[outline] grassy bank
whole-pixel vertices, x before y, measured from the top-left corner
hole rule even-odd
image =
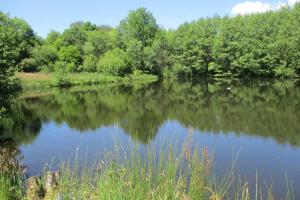
[[[20,79],[22,84],[23,88],[29,88],[62,87],[74,86],[83,85],[89,85],[107,83],[118,83],[127,84],[131,83],[136,84],[145,84],[157,81],[158,77],[153,75],[143,74],[134,74],[123,77],[106,75],[94,73],[69,73],[63,74],[45,73],[40,72],[36,73],[16,73],[16,77]]]
[[[63,199],[66,200],[71,199],[94,200],[105,199],[116,200],[123,199],[127,200],[146,199],[169,199],[188,200],[192,199],[215,200],[262,200],[266,199],[270,200],[274,199],[271,188],[267,186],[267,192],[262,194],[261,189],[256,182],[256,189],[252,192],[247,182],[242,182],[232,169],[225,175],[223,179],[216,179],[213,170],[213,164],[212,159],[206,149],[200,150],[192,150],[184,145],[182,151],[178,152],[170,148],[162,149],[158,153],[149,149],[142,153],[138,147],[131,148],[131,150],[120,148],[116,150],[107,152],[98,160],[92,163],[86,161],[82,161],[77,154],[72,162],[64,162],[59,169],[60,173],[59,177],[54,185],[49,189],[45,189],[42,195],[45,200]],[[21,191],[14,189],[15,185],[11,185],[7,177],[0,176],[0,199],[35,199],[31,196],[36,193],[32,191],[28,192],[26,197],[15,196],[14,191]],[[47,171],[39,181],[35,183],[45,188],[46,183]],[[293,199],[291,190],[288,190],[286,200]]]
[[[146,158],[139,154],[137,150],[133,150],[130,154],[120,152],[116,153],[108,153],[104,159],[94,165],[94,168],[84,167],[79,178],[76,174],[77,169],[71,167],[67,163],[61,167],[62,176],[55,193],[60,195],[65,199],[71,198],[80,199],[130,199],[134,200],[139,199],[196,199],[203,198],[208,199],[214,196],[221,198],[225,195],[224,190],[216,186],[213,181],[211,171],[211,161],[205,152],[201,155],[196,150],[192,155],[188,155],[189,153],[177,155],[171,148],[165,152],[155,153],[148,150]]]
[[[46,199],[54,199],[58,197],[65,199],[85,199],[94,200],[103,199],[118,200],[122,199],[127,200],[145,200],[215,200],[275,200],[271,186],[266,185],[261,188],[257,182],[255,188],[251,187],[248,181],[242,181],[233,168],[221,179],[217,179],[213,172],[213,161],[206,149],[193,151],[186,149],[179,153],[175,152],[172,148],[168,148],[163,152],[154,152],[149,149],[146,153],[146,158],[135,150],[128,154],[124,154],[120,151],[107,153],[105,158],[94,164],[85,164],[83,168],[73,167],[74,163],[65,163],[60,167],[61,175],[57,187],[46,195]],[[289,184],[286,196],[282,199],[289,200],[294,199]]]

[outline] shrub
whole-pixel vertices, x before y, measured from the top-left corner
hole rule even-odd
[[[82,64],[81,71],[90,72],[96,72],[97,68],[97,57],[96,57],[92,55],[88,55],[84,57],[83,66]]]
[[[208,74],[211,75],[217,75],[222,73],[221,66],[214,62],[212,62],[208,64]]]
[[[52,64],[57,61],[58,57],[58,53],[56,49],[53,45],[45,45],[43,46],[38,46],[35,48],[34,48],[32,57],[34,58],[37,69],[35,70],[39,71],[41,68],[41,66],[45,66],[44,67]]]
[[[55,85],[59,87],[66,87],[71,86],[71,84],[65,73],[66,72],[56,72],[56,74]]]
[[[62,87],[70,86],[71,84],[67,76],[67,65],[68,65],[67,63],[58,61],[54,64],[55,74],[55,86]]]
[[[116,48],[105,53],[98,63],[97,67],[97,71],[100,72],[107,74],[114,75],[124,75],[130,73],[130,68],[127,63],[127,57],[126,53],[122,50],[118,48]]]
[[[131,69],[136,70],[142,70],[144,60],[143,49],[142,42],[141,42],[137,40],[130,40],[127,45],[126,53],[128,57],[128,62],[131,67]]]
[[[68,70],[74,72],[79,71],[78,67],[81,63],[81,53],[79,48],[75,46],[69,45],[71,46],[63,47],[62,47],[59,53],[59,57],[60,61],[67,62],[65,63],[71,64],[68,66]]]
[[[163,77],[168,78],[173,78],[177,76],[170,68],[164,68],[163,71]]]
[[[294,69],[289,68],[281,66],[282,67],[277,67],[274,69],[274,73],[276,77],[294,77],[296,74]]]
[[[20,69],[21,70],[25,72],[34,72],[38,71],[38,68],[36,60],[33,58],[26,58],[24,59],[23,59],[19,65]]]
[[[175,63],[172,68],[173,73],[177,75],[178,76],[191,76],[192,74],[192,73],[191,69],[178,63]]]

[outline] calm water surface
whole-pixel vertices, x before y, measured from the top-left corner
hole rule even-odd
[[[54,169],[61,160],[68,160],[77,150],[91,159],[95,158],[102,150],[112,148],[117,140],[125,146],[133,140],[146,147],[149,145],[153,148],[160,145],[175,145],[180,146],[188,137],[192,137],[193,144],[207,148],[214,153],[215,161],[215,171],[218,176],[222,176],[231,166],[235,158],[237,159],[238,173],[254,185],[256,172],[262,183],[272,184],[276,196],[283,196],[286,187],[285,173],[293,183],[295,191],[296,199],[300,199],[300,134],[300,87],[297,81],[272,81],[268,80],[242,81],[237,80],[215,81],[193,81],[166,81],[145,86],[94,86],[61,90],[25,91],[18,97],[16,105],[12,109],[11,118],[3,123],[5,132],[2,141],[15,145],[23,156],[22,163],[26,166],[29,175],[39,174],[48,162]]]

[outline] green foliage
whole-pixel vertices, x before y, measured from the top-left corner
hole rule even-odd
[[[52,67],[53,68],[55,72],[66,71],[66,67],[67,63],[62,61],[58,61],[54,63]]]
[[[91,200],[102,199],[121,200],[119,199],[134,200],[138,199],[161,200],[166,200],[170,199],[175,200],[195,199],[212,200],[245,200],[258,199],[256,194],[260,194],[260,199],[274,199],[273,194],[270,188],[266,183],[261,187],[259,183],[255,182],[255,188],[250,186],[247,181],[244,182],[236,172],[234,165],[220,181],[213,172],[213,162],[212,157],[206,148],[202,149],[189,147],[188,141],[186,141],[178,152],[171,146],[164,147],[159,146],[154,150],[146,149],[136,144],[132,144],[127,147],[118,146],[113,149],[100,154],[100,158],[92,162],[81,159],[82,155],[76,152],[75,157],[63,162],[59,168],[59,175],[55,181],[55,187],[50,188],[43,182],[41,187],[46,188],[45,199],[87,199]],[[10,191],[11,187],[6,187],[7,183],[0,178],[0,197],[6,197],[2,199],[23,199],[22,192],[19,197],[14,193]],[[293,199],[293,188],[287,179],[286,199]],[[41,177],[47,177],[50,171],[46,168]],[[31,198],[38,199],[38,194]],[[10,193],[14,194],[13,196],[7,195]],[[260,192],[267,190],[267,193]],[[17,188],[21,188],[18,184]]]
[[[47,194],[46,199],[52,199],[58,195],[63,199],[110,199],[114,200],[123,199],[133,200],[138,199],[148,199],[152,200],[161,199],[213,199],[212,197],[219,199],[223,199],[223,194],[221,194],[221,187],[231,188],[232,182],[225,185],[221,184],[215,184],[213,180],[213,173],[211,172],[212,162],[209,154],[203,150],[203,154],[199,149],[193,151],[192,149],[183,147],[182,151],[178,152],[169,147],[160,147],[157,151],[145,150],[147,155],[143,155],[138,146],[131,145],[128,147],[118,147],[101,155],[101,159],[97,160],[93,163],[85,162],[82,170],[78,170],[80,166],[77,164],[83,161],[77,157],[73,160],[62,164],[60,168],[61,175],[58,181],[58,185],[52,194]],[[227,189],[223,193],[227,194]]]
[[[208,75],[214,76],[218,76],[218,75],[222,74],[221,66],[214,62],[210,62],[208,65],[208,70],[207,68],[208,72]]]
[[[143,143],[150,143],[158,132],[160,127],[170,119],[176,121],[185,127],[192,127],[202,132],[243,135],[252,136],[271,139],[281,144],[287,144],[300,147],[300,136],[299,132],[300,126],[299,121],[300,113],[294,111],[299,109],[300,90],[298,81],[290,80],[236,80],[220,79],[219,81],[198,79],[194,81],[172,81],[166,80],[142,86],[143,81],[155,78],[151,75],[146,75],[140,71],[136,71],[124,80],[119,77],[112,77],[91,73],[75,73],[67,76],[72,85],[80,85],[98,83],[119,83],[117,84],[102,84],[95,86],[79,88],[74,88],[83,92],[68,92],[60,93],[52,89],[51,95],[44,96],[45,92],[39,98],[34,90],[35,101],[30,98],[23,98],[18,101],[18,107],[13,111],[14,117],[9,127],[3,130],[9,135],[21,141],[29,141],[26,137],[39,134],[38,123],[53,121],[59,123],[64,122],[70,127],[82,131],[88,131],[104,126],[117,125],[135,139]],[[216,115],[222,123],[216,123]],[[120,85],[125,82],[129,84]],[[232,90],[227,90],[228,86]],[[32,129],[28,129],[29,124]]]
[[[93,55],[97,57],[101,56],[102,55],[109,50],[115,47],[116,47],[117,35],[115,31],[99,30],[95,31],[91,31],[87,33],[88,36],[87,41],[84,45],[84,54],[87,55]]]
[[[144,73],[162,76],[237,76],[284,77],[298,77],[300,73],[300,3],[292,7],[285,7],[276,11],[245,16],[219,17],[208,18],[182,24],[178,29],[167,31],[159,28],[153,15],[143,7],[129,13],[116,29],[106,26],[98,26],[89,22],[75,22],[61,34],[54,31],[50,32],[45,40],[38,39],[28,24],[23,20],[16,18],[12,19],[0,12],[0,52],[3,56],[0,60],[1,70],[0,79],[2,83],[18,69],[28,72],[41,71],[53,71],[56,61],[66,62],[65,67],[72,72],[95,72],[95,62],[100,61],[101,67],[96,71],[113,75],[128,75],[135,70],[140,70]],[[121,55],[116,55],[116,49],[122,49]],[[108,56],[116,61],[108,61]],[[114,64],[118,69],[112,69]]]
[[[191,76],[192,74],[192,73],[191,69],[178,63],[175,63],[172,67],[171,69],[172,73],[180,77],[182,77]]]
[[[21,86],[20,81],[16,78],[12,78],[12,77],[7,80],[0,82],[0,120],[3,118],[5,118],[7,113],[9,113],[10,109],[13,104],[13,100],[16,96],[19,91],[21,90]],[[2,130],[0,124],[0,135]]]
[[[142,42],[143,47],[150,45],[154,39],[157,31],[158,31],[158,25],[156,24],[156,20],[152,14],[144,8],[140,8],[138,9],[130,12],[126,18],[122,21],[121,22],[119,28],[118,26],[118,30],[121,36],[122,40],[126,43],[133,39],[137,40],[141,42]]]
[[[28,72],[34,72],[43,70],[46,71],[51,71],[55,70],[53,68],[54,63],[58,60],[58,53],[55,47],[50,45],[40,45],[42,46],[37,46],[33,49],[32,53],[32,57],[28,59],[24,59],[22,63],[20,64],[22,68],[23,71]]]
[[[79,65],[81,64],[82,60],[80,50],[78,47],[71,45],[72,46],[63,47],[60,49],[59,54],[59,60],[67,63],[67,70],[73,72],[79,71]]]
[[[55,31],[51,31],[47,36],[45,40],[45,44],[48,45],[56,44],[55,43],[58,39],[59,41],[59,39],[61,35],[60,33]]]
[[[82,24],[74,23],[72,24],[71,24],[70,28],[64,31],[61,37],[62,37],[62,45],[65,46],[73,45],[78,47],[79,48],[86,42],[87,36],[85,31],[84,30],[83,26],[80,25]]]
[[[46,73],[42,72],[36,73],[19,73],[16,75],[19,81],[17,81],[18,84],[22,83],[23,90],[31,90],[35,89],[39,90],[41,89],[45,90],[46,89],[58,87],[60,85],[73,86],[86,85],[107,84],[112,84],[116,83],[121,84],[140,84],[140,86],[154,82],[158,81],[158,77],[154,75],[144,74],[143,73],[137,74],[132,74],[124,76],[117,76],[104,74],[84,72],[78,73],[71,73],[66,70],[67,63],[59,61],[54,64],[55,73]],[[5,96],[2,91],[0,102],[0,107],[5,108],[0,110],[6,111],[5,107],[7,107],[10,105],[10,101],[5,100]],[[9,89],[18,91],[22,88],[15,86],[10,86]],[[65,82],[63,81],[59,81],[65,78],[70,84],[57,84],[60,82]],[[62,69],[64,72],[62,73]],[[59,74],[60,76],[56,75]]]
[[[1,54],[0,61],[0,84],[8,84],[9,79],[13,74],[14,72],[18,70],[19,65],[22,61],[24,59],[28,58],[34,45],[36,41],[35,35],[29,25],[23,20],[16,18],[11,19],[4,13],[0,12],[0,56]]]
[[[18,49],[19,53],[18,56],[13,59],[17,59],[17,63],[20,63],[23,59],[28,58],[31,56],[31,52],[34,46],[38,44],[38,40],[34,33],[34,32],[28,23],[22,19],[16,18],[11,19],[11,23],[12,22],[16,32],[17,32],[19,38],[17,39],[19,40]]]
[[[38,67],[37,62],[34,58],[27,58],[23,59],[19,65],[20,69],[25,72],[34,72],[38,71]]]
[[[57,62],[55,68],[56,68],[55,73],[55,85],[59,87],[67,87],[71,85],[69,79],[67,75],[67,72],[65,67],[66,63],[62,62]]]
[[[2,176],[0,176],[0,199],[4,200],[6,199],[10,199],[11,197],[10,186],[11,188],[10,181],[6,178],[8,177]]]
[[[189,68],[189,70],[194,76],[205,75],[207,74],[209,62],[212,60],[212,51],[213,37],[217,34],[218,30],[219,20],[217,17],[212,19],[202,19],[198,21],[194,22],[190,24],[184,24],[178,28],[175,34],[173,50],[173,54],[172,56],[175,62],[176,63]],[[183,68],[178,66],[175,66],[175,69]],[[183,70],[179,70],[180,73]]]
[[[1,67],[0,70],[0,80],[7,79],[12,73],[15,69],[13,66],[16,66],[17,62],[16,58],[18,57],[19,53],[18,49],[19,45],[19,43],[18,39],[19,39],[18,35],[14,29],[14,27],[9,18],[5,14],[1,13],[0,14],[0,24],[1,22],[0,31],[0,52],[1,56],[0,63]]]
[[[162,75],[163,69],[165,68],[169,68],[171,62],[170,60],[169,49],[169,45],[164,32],[161,33],[156,35],[156,37],[152,45],[150,46],[145,48],[145,67],[144,71],[145,71],[151,74]]]
[[[146,74],[145,74],[140,70],[135,70],[132,72],[133,73],[128,76],[133,83],[134,84],[139,84],[143,85],[145,82],[145,84],[153,82],[156,82],[158,79],[158,77],[154,75]]]
[[[275,76],[280,77],[294,77],[295,75],[295,70],[293,69],[281,66],[282,67],[276,67],[274,70],[274,72]]]
[[[127,56],[125,52],[122,50],[117,48],[106,52],[100,59],[97,68],[98,71],[106,74],[119,75],[124,75],[130,72],[130,69],[127,63]]]
[[[38,65],[42,66],[45,65],[54,63],[58,58],[58,53],[55,47],[50,45],[44,45],[39,47],[38,47],[33,50],[33,58],[37,61]]]
[[[215,18],[203,19],[190,23],[182,24],[175,33],[175,37],[173,43],[172,58],[175,62],[188,67],[194,76],[202,75],[217,76],[265,76],[269,77],[278,76],[285,76],[292,77],[299,75],[298,71],[299,62],[299,44],[299,3],[291,8],[284,8],[275,12],[270,12],[246,16],[226,17],[222,18],[216,17]]]
[[[3,141],[3,139],[1,139],[0,156],[0,199],[3,200],[8,200],[12,199],[17,200],[23,199],[22,198],[24,194],[25,176],[20,163],[21,159],[20,152],[15,146],[8,141]]]
[[[128,57],[128,63],[130,66],[132,70],[145,70],[143,69],[144,63],[144,56],[142,42],[141,42],[137,40],[133,39],[134,40],[129,41],[127,45],[126,53]]]
[[[82,67],[80,70],[80,71],[91,72],[96,72],[97,70],[97,64],[98,60],[96,56],[90,55],[88,55],[84,57],[84,59]]]

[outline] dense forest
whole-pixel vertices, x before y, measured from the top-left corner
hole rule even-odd
[[[0,12],[0,71],[0,82],[7,81],[12,76],[14,71],[35,72],[39,71],[52,72],[95,72],[105,74],[121,76],[137,73],[153,74],[161,77],[166,76],[253,76],[276,77],[294,77],[300,75],[300,4],[290,7],[285,7],[279,10],[244,16],[231,16],[206,18],[183,24],[175,30],[166,30],[158,25],[153,15],[143,7],[130,12],[126,18],[115,28],[103,25],[99,26],[89,22],[75,22],[62,33],[51,31],[45,39],[36,35],[28,23],[21,19],[11,18],[6,14]]]

